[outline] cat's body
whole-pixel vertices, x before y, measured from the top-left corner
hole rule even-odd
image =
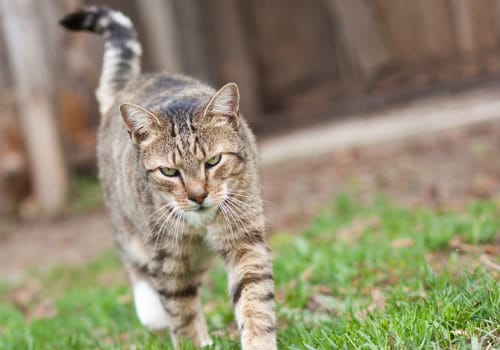
[[[213,255],[219,255],[227,268],[229,290],[235,311],[243,349],[276,349],[274,299],[271,253],[264,239],[264,223],[258,173],[257,151],[253,135],[239,113],[239,94],[236,85],[230,83],[217,91],[198,81],[179,75],[166,74],[140,75],[140,47],[130,21],[120,13],[103,7],[89,7],[75,12],[64,19],[61,23],[72,30],[87,30],[103,34],[106,44],[102,75],[97,94],[102,115],[98,138],[98,164],[105,200],[110,212],[113,235],[133,285],[136,310],[140,321],[151,330],[170,329],[175,348],[179,337],[189,338],[197,345],[207,345],[211,342],[200,306],[199,288]]]

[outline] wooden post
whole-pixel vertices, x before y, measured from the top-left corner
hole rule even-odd
[[[214,71],[210,63],[212,63],[208,54],[209,50],[208,48],[206,28],[203,14],[200,9],[200,1],[196,0],[174,0],[174,5],[178,18],[179,32],[181,35],[183,66],[185,73],[203,81],[213,82]]]
[[[500,0],[493,0],[492,2],[492,6],[491,10],[490,15],[491,20],[494,25],[494,34],[497,44],[497,46],[500,39]]]
[[[421,22],[419,27],[422,37],[421,39],[425,45],[426,52],[430,57],[435,58],[443,59],[454,56],[454,41],[451,23],[451,19],[448,7],[448,0],[419,0],[415,2],[419,12],[419,18]]]
[[[148,44],[146,49],[150,50],[150,60],[153,66],[153,71],[166,70],[170,72],[178,72],[182,71],[178,39],[178,27],[174,12],[174,7],[173,0],[137,0],[136,3],[144,30],[144,37],[142,39]]]
[[[251,55],[248,49],[248,41],[243,27],[240,9],[237,2],[233,0],[211,0],[205,2],[207,16],[213,39],[214,52],[210,53],[215,56],[218,67],[218,78],[220,78],[220,83],[235,82],[239,85],[242,102],[241,104],[242,112],[246,114],[248,120],[252,120],[260,108],[258,94],[257,77]]]
[[[36,10],[36,0],[0,0],[0,12],[2,17],[3,31],[13,81],[17,107],[28,152],[31,176],[35,196],[44,211],[51,214],[56,212],[63,206],[68,186],[68,176],[56,123],[52,100],[53,80],[51,76],[39,16]]]
[[[483,0],[481,1],[455,0],[450,2],[456,33],[457,46],[464,54],[472,56],[476,54],[478,49],[493,48],[496,44],[496,38],[490,16],[488,12],[494,12],[495,8],[491,6],[491,3],[487,3]]]
[[[357,62],[363,75],[367,77],[371,77],[375,74],[392,60],[392,56],[387,47],[376,19],[374,15],[373,6],[368,2],[364,0],[328,0],[327,2],[334,18],[340,23],[341,33],[345,47],[351,50],[353,57]]]
[[[391,46],[396,59],[402,66],[407,68],[420,65],[425,59],[425,45],[420,36],[418,19],[416,15],[418,11],[417,3],[413,0],[379,0],[377,1]]]

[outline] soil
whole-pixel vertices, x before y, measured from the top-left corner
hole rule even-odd
[[[375,196],[381,194],[403,205],[410,207],[426,206],[432,208],[460,209],[473,199],[484,198],[500,198],[500,122],[496,121],[412,138],[401,141],[385,143],[336,152],[318,157],[313,154],[307,159],[268,166],[263,169],[263,197],[272,204],[266,204],[266,214],[270,232],[283,231],[294,233],[308,224],[318,210],[326,205],[336,196],[342,193],[348,193],[361,201],[369,201]],[[16,224],[7,233],[0,236],[0,278],[19,282],[28,271],[43,272],[58,264],[81,264],[94,258],[112,246],[106,212],[102,206],[87,214],[62,218],[56,221],[33,221]]]

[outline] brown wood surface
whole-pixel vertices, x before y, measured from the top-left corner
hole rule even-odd
[[[419,20],[417,3],[413,0],[400,0],[396,1],[390,0],[377,0],[385,30],[388,40],[393,52],[396,56],[398,65],[407,69],[422,63],[425,58],[425,49],[424,42],[421,38],[421,34],[419,30]]]
[[[328,0],[333,16],[339,24],[344,45],[351,53],[354,59],[359,66],[364,76],[370,78],[376,74],[391,62],[392,57],[382,33],[373,7],[373,3],[365,0]]]
[[[242,5],[242,10],[246,17],[246,23],[256,62],[257,72],[259,76],[262,95],[264,99],[264,108],[278,109],[286,106],[286,101],[290,93],[298,91],[306,91],[327,80],[337,80],[339,76],[334,37],[334,30],[324,2],[320,0],[313,0],[305,2],[300,0],[286,0],[264,1],[243,0]]]
[[[468,56],[477,56],[482,50],[498,46],[497,37],[495,34],[495,26],[490,14],[494,7],[491,1],[485,0],[467,1],[469,0],[456,0],[451,2],[450,1],[453,18],[455,32],[456,34],[457,46],[461,52]]]
[[[53,89],[48,54],[44,45],[47,39],[43,37],[43,26],[36,10],[36,0],[20,0],[15,2],[7,0],[0,0],[0,8],[2,16],[3,31],[15,90],[17,106],[21,122],[23,134],[27,147],[32,182],[36,198],[44,211],[51,213],[58,211],[62,208],[68,188],[68,175],[55,117],[55,111],[53,107]]]
[[[247,119],[251,121],[259,110],[260,106],[256,69],[250,48],[248,44],[246,29],[243,23],[241,10],[236,1],[232,0],[205,0],[204,7],[207,14],[207,24],[212,33],[211,58],[212,64],[217,65],[217,76],[215,77],[217,88],[229,82],[234,82],[238,84],[240,90],[241,102],[241,109],[246,115]]]
[[[429,58],[434,59],[444,59],[452,57],[455,51],[453,32],[450,13],[448,4],[448,0],[415,0],[420,21],[420,28],[424,45],[424,49]]]
[[[141,21],[143,30],[141,40],[145,42],[145,45],[148,49],[149,59],[151,63],[151,70],[160,71],[181,72],[183,67],[181,61],[178,29],[178,25],[173,0],[137,0],[135,1]]]

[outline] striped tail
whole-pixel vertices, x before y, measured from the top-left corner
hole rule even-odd
[[[79,31],[89,31],[103,35],[105,42],[105,46],[103,63],[99,86],[96,91],[96,95],[100,105],[100,112],[103,114],[108,111],[115,101],[116,93],[121,90],[130,79],[135,77],[140,74],[140,60],[142,52],[141,46],[137,39],[137,34],[130,19],[121,13],[104,6],[90,6],[79,9],[75,12],[69,14],[60,21],[61,25],[70,30]]]

